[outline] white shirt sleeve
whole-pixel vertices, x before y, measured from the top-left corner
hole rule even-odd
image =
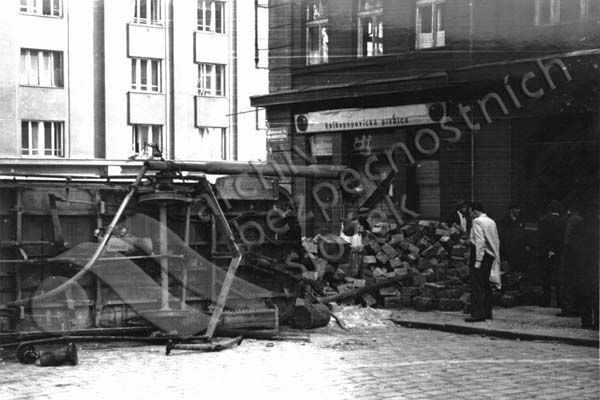
[[[483,259],[485,251],[485,235],[483,226],[480,221],[474,220],[473,222],[471,234],[471,240],[475,246],[475,258],[476,262],[481,262]]]

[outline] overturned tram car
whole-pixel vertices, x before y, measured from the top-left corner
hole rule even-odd
[[[0,332],[60,332],[102,328],[111,330],[153,325],[163,331],[186,335],[209,331],[211,336],[216,325],[232,328],[275,328],[288,318],[301,288],[300,278],[304,268],[300,229],[291,197],[273,176],[282,172],[267,165],[253,166],[230,162],[186,163],[147,160],[135,177],[95,178],[44,176],[1,179],[0,207]],[[337,177],[342,168],[313,166],[284,171],[290,174],[329,178]],[[205,174],[224,174],[211,184]]]

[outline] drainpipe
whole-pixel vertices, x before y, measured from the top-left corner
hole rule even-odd
[[[475,168],[474,155],[475,151],[474,138],[475,138],[474,131],[472,128],[470,131],[470,177],[471,175],[470,184],[470,190],[471,188],[470,198],[471,202],[474,201],[474,184],[475,176],[474,172]]]
[[[255,68],[258,68],[259,64],[259,58],[258,37],[258,16],[259,0],[255,0],[254,3],[254,53]]]
[[[175,147],[174,134],[171,128],[171,87],[172,72],[171,64],[173,60],[170,53],[171,49],[170,42],[170,26],[169,22],[171,3],[170,1],[165,1],[163,18],[164,22],[164,34],[165,42],[164,47],[165,53],[164,66],[164,78],[165,86],[164,90],[165,96],[165,128],[164,132],[165,140],[162,151],[166,159],[170,159],[174,158],[174,145]]]
[[[70,44],[70,5],[68,1],[65,1],[63,12],[66,12],[67,34],[67,51],[65,51],[63,62],[66,66],[67,77],[64,77],[63,86],[66,90],[67,98],[67,119],[68,129],[65,129],[63,133],[65,134],[65,139],[63,143],[67,148],[64,149],[66,157],[71,159],[71,100],[70,102],[71,97],[70,62],[70,55],[71,51]],[[66,140],[67,132],[69,132],[69,140]]]
[[[232,12],[231,25],[232,29],[231,36],[232,50],[231,77],[232,75],[231,84],[231,102],[232,106],[231,113],[231,156],[234,161],[238,159],[238,81],[238,59],[237,36],[238,32],[237,25],[237,10],[238,2],[235,0],[232,3]]]
[[[470,0],[469,3],[469,52],[470,62],[472,63],[473,61],[472,57],[473,45],[474,23],[474,0]]]
[[[470,173],[471,177],[470,181],[471,191],[470,197],[472,202],[474,200],[475,160],[474,161],[475,147],[475,141],[474,143],[475,136],[473,128],[470,131]],[[473,64],[473,45],[474,23],[474,0],[470,0],[469,4],[469,60],[470,64]]]

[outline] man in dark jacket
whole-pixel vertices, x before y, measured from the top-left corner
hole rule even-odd
[[[520,206],[515,203],[509,204],[509,211],[508,215],[498,222],[498,229],[500,237],[500,253],[504,261],[507,261],[511,269],[520,272],[524,272],[528,258],[529,246],[526,242],[525,228],[524,223],[521,219],[520,214]]]
[[[561,304],[558,276],[563,247],[564,231],[564,219],[561,215],[562,208],[562,204],[554,199],[549,205],[547,214],[542,217],[538,225],[539,253],[543,288],[544,296],[543,305],[547,307],[551,307],[552,297],[552,287],[556,287],[556,300],[557,304]]]
[[[569,207],[566,217],[563,246],[563,251],[560,264],[561,304],[561,313],[557,316],[577,316],[576,292],[576,288],[580,282],[581,276],[579,273],[581,269],[581,265],[584,261],[584,254],[585,250],[584,245],[584,220],[580,213],[578,203],[572,203]]]

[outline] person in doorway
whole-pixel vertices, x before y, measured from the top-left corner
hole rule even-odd
[[[472,228],[470,234],[470,254],[469,267],[471,275],[471,316],[465,320],[468,322],[474,322],[492,319],[491,282],[500,290],[501,285],[500,276],[500,243],[496,223],[486,215],[482,204],[478,202],[473,202],[470,207],[471,215],[473,219]]]
[[[558,276],[563,247],[564,229],[564,219],[561,214],[562,210],[562,204],[556,200],[552,200],[548,207],[548,211],[540,220],[538,226],[539,252],[543,289],[543,306],[548,307],[552,306],[552,288],[556,288],[556,304],[560,304],[560,291],[558,285],[559,281]]]
[[[511,203],[508,208],[508,215],[503,218],[498,224],[503,260],[509,264],[510,269],[519,272],[525,272],[530,247],[526,241],[525,226],[520,216],[521,208],[517,203]]]
[[[469,204],[465,201],[461,201],[457,203],[456,211],[450,216],[448,222],[451,227],[455,224],[461,228],[464,233],[469,234],[471,227],[472,222],[469,211]]]
[[[568,208],[565,221],[565,225],[563,247],[563,251],[560,264],[560,271],[561,311],[557,316],[571,317],[578,316],[576,300],[576,287],[580,278],[579,273],[581,269],[581,264],[585,261],[583,255],[585,251],[582,245],[584,243],[583,220],[579,210],[579,205],[575,202],[571,202]]]
[[[599,294],[599,270],[600,266],[599,253],[599,218],[597,201],[591,201],[583,210],[583,217],[581,233],[581,240],[578,245],[580,254],[579,261],[573,274],[577,279],[575,286],[576,292],[576,301],[578,312],[581,318],[581,327],[595,330],[599,330],[600,311]]]
[[[349,212],[343,224],[342,233],[349,238],[351,250],[349,262],[351,269],[351,275],[356,278],[360,273],[362,269],[362,258],[363,248],[362,237],[364,229],[363,218],[359,219],[358,215],[353,212]]]

